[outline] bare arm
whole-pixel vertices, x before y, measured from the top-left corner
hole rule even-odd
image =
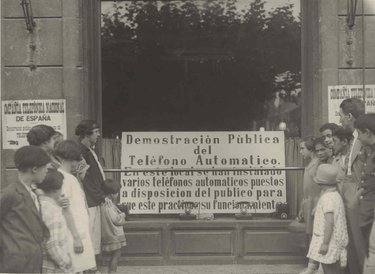
[[[324,237],[323,242],[319,250],[319,253],[323,255],[325,255],[328,251],[328,249],[331,238],[333,232],[334,222],[334,216],[333,212],[328,212],[324,214],[325,218],[325,222]]]
[[[74,249],[75,253],[82,253],[84,250],[82,242],[79,235],[71,212],[70,207],[68,207],[63,209],[63,214],[66,221],[67,225],[69,229],[72,234],[73,238]]]

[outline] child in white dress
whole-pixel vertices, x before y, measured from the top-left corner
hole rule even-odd
[[[322,191],[316,208],[313,229],[313,234],[307,257],[311,260],[321,263],[323,269],[325,274],[337,274],[341,273],[341,268],[346,266],[346,247],[348,243],[347,225],[346,224],[345,211],[343,201],[336,187],[337,183],[336,179],[338,172],[337,167],[331,164],[322,164],[318,167],[316,176],[314,178],[315,182],[321,187]]]
[[[121,255],[121,248],[126,245],[126,240],[123,228],[123,226],[125,223],[125,213],[121,212],[115,204],[118,197],[121,186],[119,182],[110,179],[106,179],[104,182],[103,190],[109,199],[110,201],[102,204],[101,207],[102,241],[102,251],[110,253],[111,257],[109,263],[109,273],[116,272],[117,268],[118,261]]]

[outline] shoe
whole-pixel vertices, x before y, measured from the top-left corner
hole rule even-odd
[[[316,269],[306,268],[305,270],[299,273],[300,274],[316,274],[316,273],[318,269]]]

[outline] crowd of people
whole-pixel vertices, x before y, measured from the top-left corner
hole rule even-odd
[[[0,195],[0,272],[11,273],[95,273],[101,252],[110,254],[108,269],[110,273],[116,271],[122,248],[126,243],[123,227],[125,223],[125,214],[115,205],[121,187],[120,183],[106,178],[102,167],[94,148],[100,135],[99,126],[94,120],[82,120],[76,128],[75,133],[78,137],[78,141],[66,140],[50,126],[40,124],[31,128],[26,137],[30,145],[22,147],[15,152],[14,161],[19,177],[13,182],[9,182]],[[304,172],[303,183],[303,197],[300,211],[297,218],[298,222],[304,222],[309,249],[307,255],[309,262],[302,274],[323,273],[375,274],[375,228],[374,224],[375,190],[375,113],[365,114],[364,102],[356,98],[349,98],[342,102],[339,110],[341,126],[329,122],[320,127],[320,137],[307,136],[300,142],[300,151],[304,158],[309,160]]]
[[[94,120],[82,120],[76,128],[75,133],[78,137],[78,142],[64,139],[60,133],[55,131],[52,127],[45,125],[38,125],[31,128],[27,135],[29,146],[24,146],[16,151],[14,157],[14,163],[17,169],[18,177],[14,182],[8,182],[0,196],[0,273],[94,273],[98,271],[97,264],[103,251],[109,255],[108,272],[116,272],[118,260],[121,255],[121,247],[127,245],[123,229],[125,221],[125,214],[117,208],[116,203],[121,186],[119,182],[105,178],[102,166],[94,150],[95,145],[100,135],[99,126]]]
[[[343,273],[354,274],[375,274],[375,228],[374,224],[375,191],[375,113],[365,114],[365,105],[362,100],[355,98],[349,98],[341,102],[339,111],[340,119],[340,126],[334,123],[327,123],[321,126],[319,137],[308,136],[303,138],[300,144],[300,151],[303,157],[310,160],[305,168],[303,180],[303,198],[297,220],[305,223],[306,241],[309,247],[307,255],[309,259],[308,266],[301,274],[310,274],[314,273],[335,274]]]

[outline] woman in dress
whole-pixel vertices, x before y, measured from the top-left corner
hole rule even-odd
[[[95,257],[90,236],[88,212],[85,195],[80,183],[74,175],[72,175],[72,171],[76,169],[76,167],[81,160],[81,151],[79,145],[73,141],[67,141],[69,140],[60,142],[56,147],[55,154],[62,165],[58,170],[63,174],[64,178],[62,189],[62,193],[69,199],[72,210],[72,216],[77,230],[83,246],[83,252],[79,254],[72,252],[72,264],[75,271],[80,272],[94,269],[96,268]],[[73,250],[73,243],[70,248]]]

